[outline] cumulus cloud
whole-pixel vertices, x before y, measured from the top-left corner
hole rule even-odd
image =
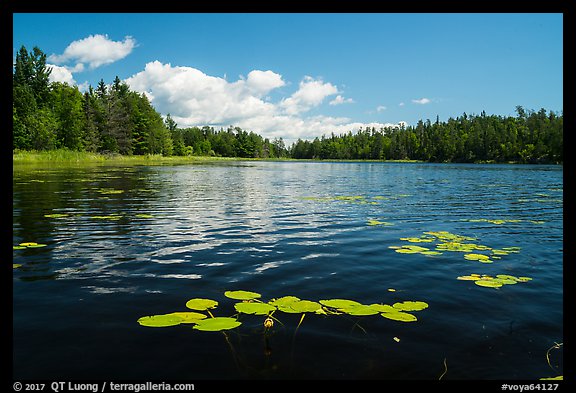
[[[136,46],[136,40],[130,36],[126,36],[123,41],[114,41],[108,38],[108,35],[96,34],[73,42],[69,44],[61,55],[52,54],[47,59],[56,64],[62,64],[70,62],[76,63],[77,71],[82,71],[85,63],[92,69],[115,62],[127,56]]]
[[[348,103],[354,103],[354,100],[350,98],[347,98],[347,99],[340,95],[337,95],[333,100],[329,102],[329,105],[338,105]]]
[[[411,99],[412,103],[424,105],[425,104],[427,104],[431,102],[431,100],[427,98],[422,98],[420,99]]]
[[[269,70],[254,70],[235,81],[228,81],[226,78],[211,76],[193,67],[179,66],[154,61],[147,64],[144,69],[125,80],[131,89],[147,95],[154,107],[162,114],[169,113],[181,128],[206,125],[226,128],[231,125],[258,133],[266,138],[282,138],[289,144],[299,139],[312,139],[323,134],[345,132],[368,126],[377,128],[398,126],[390,123],[356,123],[345,117],[307,116],[308,111],[320,105],[330,96],[337,95],[332,101],[343,103],[352,101],[340,95],[337,87],[330,83],[307,76],[301,80],[296,91],[290,95],[273,102],[264,97],[274,90],[287,85],[281,75]]]
[[[75,85],[76,83],[73,77],[72,72],[65,67],[55,65],[51,64],[46,64],[46,68],[51,70],[49,77],[50,82],[58,82],[67,83],[71,86]]]
[[[314,107],[320,105],[324,100],[327,97],[338,93],[338,88],[330,83],[326,83],[319,79],[317,80],[309,76],[305,76],[303,80],[299,84],[299,89],[289,97],[283,100],[280,104],[287,114],[294,115],[308,111]]]

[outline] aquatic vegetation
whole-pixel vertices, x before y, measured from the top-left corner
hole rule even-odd
[[[239,291],[226,291],[224,294],[226,297],[237,300],[251,300],[256,299],[261,297],[261,294],[254,292],[238,290]]]
[[[109,188],[99,188],[101,189],[96,189],[96,191],[103,195],[109,195],[120,194],[124,193],[124,190],[121,190]]]
[[[506,224],[507,223],[511,223],[530,222],[536,224],[542,224],[546,222],[544,221],[529,220],[513,219],[487,219],[484,218],[480,219],[465,219],[462,221],[475,222],[484,222],[493,224],[498,225]],[[527,201],[529,200],[525,200],[523,201]]]
[[[140,218],[148,219],[153,218],[154,218],[154,216],[149,214],[136,214],[135,217]]]
[[[469,281],[474,281],[475,284],[482,287],[499,288],[505,285],[514,285],[518,283],[527,282],[533,279],[529,277],[518,277],[510,275],[503,274],[499,274],[494,277],[487,275],[473,274],[469,274],[471,275],[457,277],[458,280]]]
[[[501,249],[494,249],[485,245],[474,243],[477,239],[473,237],[465,236],[451,233],[447,231],[428,231],[423,233],[420,237],[403,237],[399,239],[411,243],[436,243],[434,251],[425,247],[412,245],[394,246],[390,246],[387,248],[394,249],[396,253],[407,254],[440,255],[444,252],[463,252],[465,260],[476,261],[483,263],[492,263],[496,259],[501,259],[501,256],[507,255],[511,253],[519,253],[520,247],[505,247]],[[478,251],[486,251],[489,255],[482,253]]]
[[[371,219],[370,218],[367,222],[367,225],[372,226],[391,226],[395,224],[388,222],[387,222]]]
[[[22,265],[23,264],[19,264],[13,263],[13,269],[16,269],[21,267]]]
[[[51,218],[62,218],[69,217],[69,214],[59,213],[55,213],[53,214],[48,214],[44,215],[44,217]]]
[[[302,314],[295,331],[297,331],[307,313],[321,314],[326,316],[346,314],[352,316],[369,316],[378,314],[387,319],[404,322],[413,322],[417,320],[416,316],[407,312],[421,311],[428,307],[427,303],[420,301],[409,301],[397,302],[392,305],[384,304],[363,304],[357,301],[348,299],[326,299],[318,301],[304,300],[292,295],[274,298],[267,302],[260,301],[261,294],[255,292],[240,290],[224,292],[227,298],[241,301],[233,305],[238,317],[223,317],[215,316],[209,311],[215,309],[219,305],[218,301],[204,298],[194,298],[186,301],[186,307],[195,311],[193,312],[175,312],[141,317],[137,321],[141,326],[152,327],[169,327],[184,324],[192,324],[194,329],[202,331],[222,331],[236,328],[243,323],[237,318],[243,315],[265,316],[264,326],[266,331],[272,327],[276,318],[272,315],[277,311],[291,314]],[[205,311],[208,315],[198,312]]]
[[[371,197],[369,196],[356,195],[348,196],[347,195],[333,196],[318,197],[314,196],[305,196],[299,198],[305,200],[319,202],[340,202],[356,204],[363,204],[378,205],[380,201],[393,200],[397,199],[412,196],[408,194],[397,194],[399,195],[383,196],[380,195]]]
[[[34,242],[23,242],[16,246],[13,246],[13,250],[18,250],[32,248],[39,248],[47,246],[47,244],[41,244]]]
[[[103,216],[91,216],[89,217],[93,219],[108,220],[118,220],[123,217],[120,215],[107,215]]]

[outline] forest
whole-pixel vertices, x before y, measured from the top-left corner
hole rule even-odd
[[[415,160],[431,162],[466,162],[563,163],[563,114],[545,110],[528,110],[519,105],[515,107],[516,116],[487,115],[483,110],[480,114],[465,114],[443,121],[420,120],[416,125],[381,128],[367,128],[336,135],[332,133],[313,140],[298,140],[288,147],[282,138],[269,139],[238,127],[231,126],[217,130],[211,126],[203,125],[180,129],[169,113],[163,118],[151,104],[146,95],[131,91],[128,85],[117,77],[108,85],[102,78],[94,89],[91,85],[83,94],[77,86],[50,81],[50,68],[46,63],[46,55],[36,46],[29,52],[23,45],[17,53],[13,71],[13,125],[12,132],[13,150],[43,150],[66,149],[107,154],[136,155],[159,154],[166,156],[211,156],[272,159],[277,158],[338,160]]]

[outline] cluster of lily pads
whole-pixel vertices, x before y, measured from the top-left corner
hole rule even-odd
[[[91,219],[106,220],[119,220],[124,216],[117,214],[113,214],[111,215],[98,215],[90,216]],[[50,218],[56,218],[54,219],[66,218],[72,216],[71,214],[61,213],[55,213],[51,214],[47,214],[43,217]],[[135,218],[141,218],[148,219],[156,217],[150,214],[138,213],[140,214],[135,214]],[[78,213],[73,216],[80,216]]]
[[[303,300],[295,296],[285,296],[265,302],[260,300],[261,294],[254,292],[241,290],[227,291],[223,294],[229,299],[240,300],[233,306],[237,312],[236,316],[228,317],[214,316],[210,310],[215,309],[219,304],[216,300],[200,298],[191,299],[185,305],[193,312],[175,312],[141,317],[137,321],[140,325],[150,327],[164,327],[185,324],[192,324],[194,329],[202,331],[222,331],[236,328],[243,323],[238,319],[241,314],[266,316],[265,329],[273,325],[272,319],[276,319],[273,315],[276,311],[292,314],[302,314],[300,324],[306,313],[311,313],[325,315],[339,315],[343,314],[358,316],[380,315],[385,318],[403,322],[412,322],[417,321],[417,317],[409,312],[421,311],[428,307],[427,303],[420,301],[405,301],[392,304],[362,304],[356,301],[347,299],[330,299],[315,301]],[[205,310],[206,314],[200,312]]]
[[[497,225],[499,225],[509,223],[530,222],[534,224],[541,224],[545,223],[545,221],[537,220],[532,220],[510,219],[487,219],[484,218],[480,219],[468,219],[464,221],[473,222],[484,222],[491,223]]]
[[[520,252],[520,247],[505,247],[501,249],[495,249],[484,245],[473,243],[476,238],[454,234],[446,231],[429,231],[418,237],[408,237],[399,239],[411,243],[436,243],[433,250],[427,247],[413,245],[393,246],[389,246],[390,249],[394,249],[397,253],[409,254],[440,255],[444,252],[464,252],[464,259],[486,263],[492,263],[494,259],[501,259],[501,256]],[[479,252],[489,252],[489,255],[481,253]]]
[[[305,196],[300,199],[320,202],[341,202],[359,204],[364,204],[377,205],[378,201],[387,200],[392,200],[410,196],[409,194],[397,194],[399,195],[387,196],[375,196],[371,197],[361,196],[333,196],[323,197]]]
[[[519,277],[508,275],[503,274],[499,274],[494,277],[487,275],[473,274],[469,275],[456,277],[458,280],[473,281],[477,285],[483,287],[498,288],[504,285],[514,285],[514,284],[527,282],[533,279],[529,277]]]
[[[44,244],[35,242],[23,242],[13,246],[13,250],[31,249],[44,247],[48,245]],[[23,265],[21,264],[13,263],[13,269],[15,269],[19,268]]]

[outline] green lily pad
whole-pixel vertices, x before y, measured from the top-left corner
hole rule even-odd
[[[154,218],[154,216],[149,214],[136,214],[136,217],[139,218],[143,218],[147,219]]]
[[[361,303],[361,305],[349,307],[350,308],[338,309],[345,313],[356,316],[361,316],[374,315],[380,313],[378,307],[373,307],[369,305],[362,305]]]
[[[465,259],[470,260],[477,261],[485,263],[490,263],[490,257],[486,255],[482,254],[479,254],[472,253],[468,254],[465,254],[464,257]]]
[[[218,304],[218,302],[210,299],[197,298],[189,300],[186,304],[186,307],[193,310],[202,311],[209,309],[215,308]]]
[[[27,248],[38,248],[45,247],[48,245],[46,244],[35,244],[33,245],[28,245]]]
[[[13,246],[13,250],[18,250],[25,249],[28,247],[18,245],[17,246]]]
[[[517,277],[509,275],[502,274],[498,274],[497,273],[496,278],[506,280],[506,279],[511,280],[517,280]]]
[[[234,307],[238,312],[247,314],[262,315],[267,315],[273,311],[277,308],[267,303],[253,302],[242,302],[240,303],[236,303]]]
[[[470,276],[460,276],[456,278],[459,280],[469,280],[473,281],[478,280],[481,278],[478,276],[468,275]]]
[[[362,304],[356,301],[345,299],[329,299],[327,300],[320,300],[319,303],[325,306],[338,309],[345,309],[357,306],[361,306]]]
[[[372,226],[379,226],[377,225],[384,226],[389,226],[393,225],[392,223],[376,220],[374,220],[370,219],[372,220],[368,220],[367,225]]]
[[[53,213],[55,214],[48,214],[44,215],[44,217],[51,218],[62,218],[70,216],[67,214]]]
[[[224,294],[226,297],[237,300],[251,300],[262,297],[261,296],[261,294],[253,292],[240,290],[236,290],[238,291],[226,291]]]
[[[417,321],[417,317],[415,315],[404,312],[399,311],[397,312],[390,312],[381,313],[380,315],[385,318],[398,321],[405,322],[412,322]]]
[[[316,311],[322,307],[319,303],[313,301],[305,300],[300,300],[290,304],[290,308],[294,310],[299,313],[311,312],[315,312]]]
[[[192,328],[201,331],[219,331],[232,329],[237,327],[241,325],[241,322],[240,322],[234,318],[228,317],[217,317],[213,318],[208,318],[200,321]]]
[[[426,302],[418,301],[406,301],[402,302],[394,303],[393,306],[396,309],[402,311],[419,311],[428,308],[428,304]]]
[[[419,252],[423,255],[442,255],[442,253],[437,251],[422,251],[424,252]]]
[[[519,282],[527,282],[532,280],[532,278],[528,277],[518,277],[517,280]]]
[[[497,280],[489,279],[481,279],[473,282],[476,283],[474,284],[484,287],[498,288],[502,286],[503,284]]]
[[[207,318],[207,316],[203,314],[194,312],[172,312],[174,313],[167,314],[165,315],[170,315],[178,317],[183,321],[180,323],[196,323],[200,320]]]
[[[560,376],[552,377],[545,377],[539,379],[541,380],[563,380],[563,375],[558,375]]]
[[[281,306],[289,306],[290,304],[300,300],[298,297],[292,296],[286,296],[279,298],[270,300],[268,303],[274,306],[280,307]]]
[[[180,324],[184,321],[182,318],[176,315],[172,314],[163,314],[161,315],[155,315],[142,317],[137,320],[140,325],[148,327],[162,327],[175,326]]]
[[[390,305],[384,304],[370,304],[370,307],[377,310],[381,313],[387,313],[394,312],[398,312],[398,309],[395,308]]]
[[[13,269],[16,269],[22,266],[21,264],[13,264]]]

